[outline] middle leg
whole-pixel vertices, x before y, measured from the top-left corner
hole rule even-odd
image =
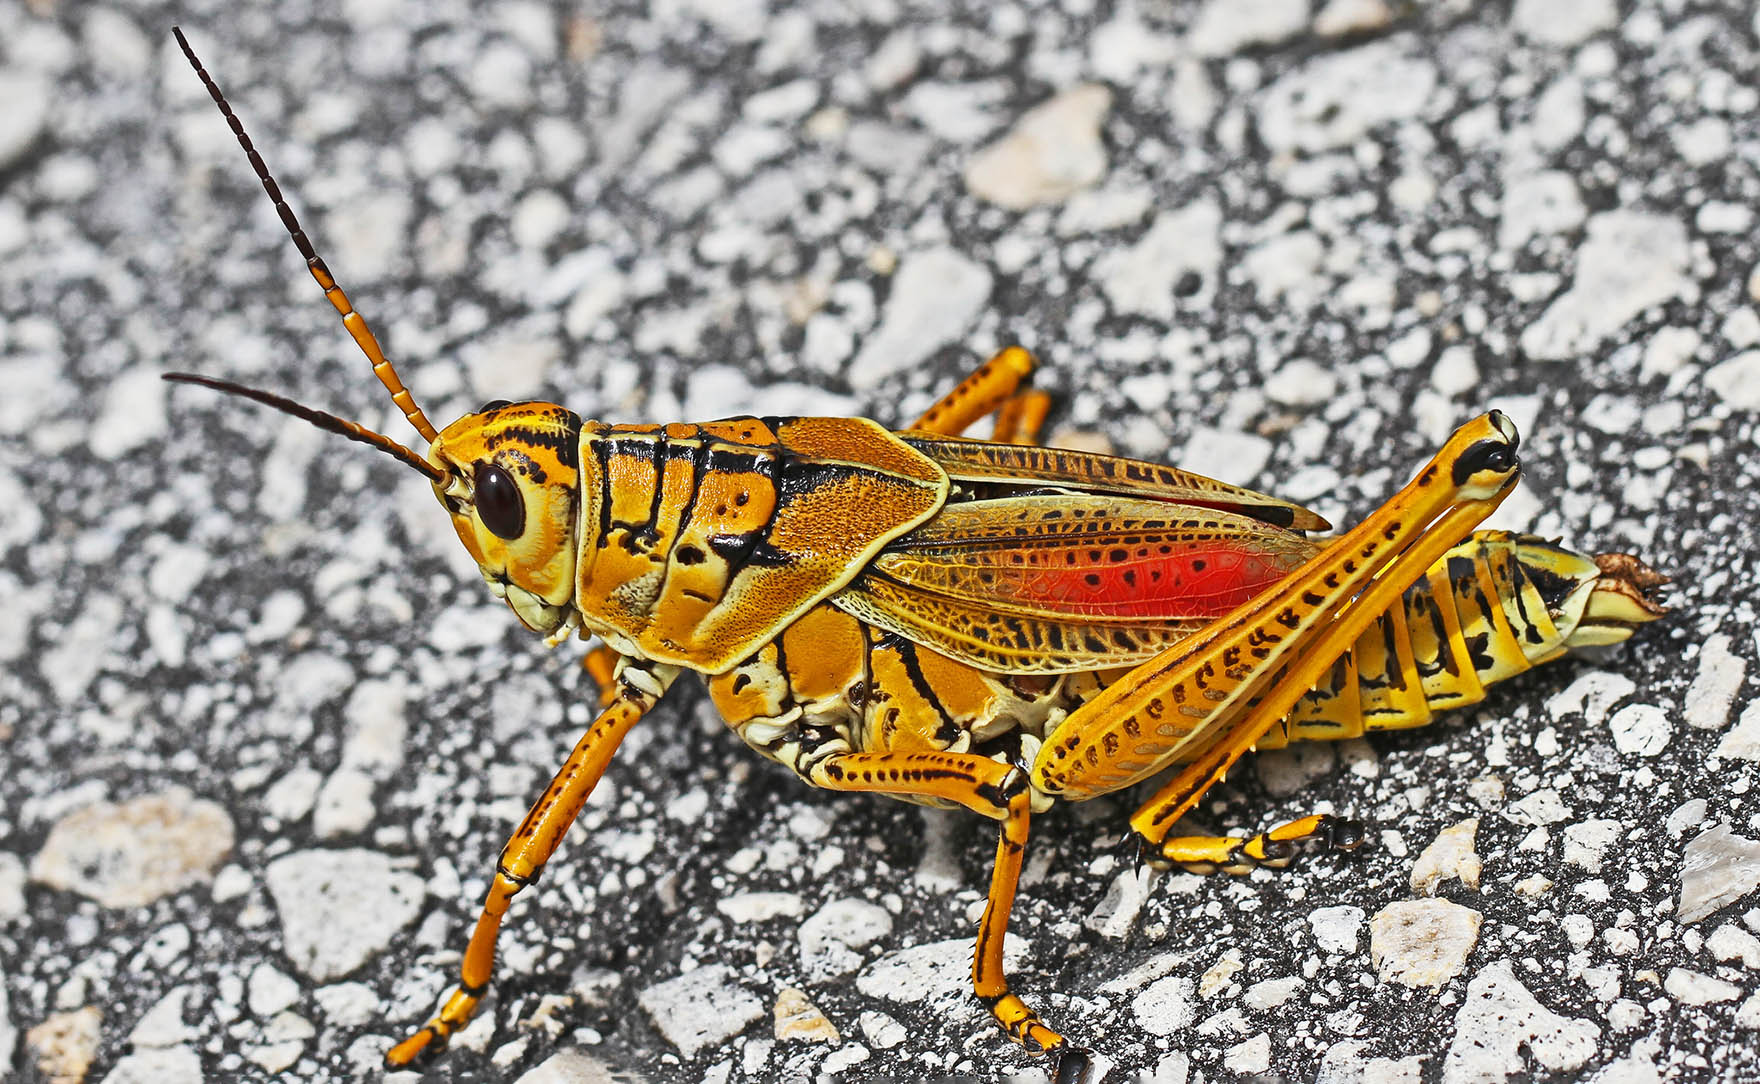
[[[834,754],[804,768],[803,774],[810,783],[825,789],[944,799],[1002,823],[985,912],[979,925],[972,970],[974,992],[1012,1039],[1033,1050],[1058,1056],[1057,1080],[1078,1080],[1088,1061],[1085,1053],[1069,1046],[1061,1035],[1044,1024],[1032,1008],[1010,990],[1003,962],[1004,940],[1028,838],[1032,795],[1024,772],[1008,764],[973,754],[928,751],[911,753],[883,752]]]
[[[910,426],[909,430],[957,437],[978,420],[994,412],[996,419],[993,440],[1002,443],[1036,444],[1050,404],[1049,394],[1024,386],[1035,365],[1032,355],[1020,346],[1011,346],[1001,351],[962,380]]]

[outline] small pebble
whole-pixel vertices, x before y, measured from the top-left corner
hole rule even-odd
[[[1432,843],[1421,852],[1413,867],[1409,882],[1412,891],[1422,896],[1435,896],[1443,883],[1451,879],[1458,879],[1465,888],[1478,891],[1482,863],[1474,848],[1479,818],[1470,818],[1441,831]]]
[[[837,1029],[821,1010],[808,999],[805,993],[793,987],[784,987],[779,992],[773,1007],[774,1035],[777,1040],[799,1040],[809,1042],[834,1044],[842,1041]]]
[[[1107,168],[1106,151],[1100,140],[1100,129],[1111,106],[1111,92],[1103,86],[1089,84],[1066,90],[1025,114],[1004,138],[980,151],[966,166],[964,177],[967,189],[977,197],[1018,212],[1039,204],[1058,203],[1102,180]]]
[[[1415,988],[1438,987],[1461,973],[1478,937],[1482,917],[1479,912],[1440,898],[1391,903],[1370,919],[1370,954],[1380,980]]]
[[[638,1002],[658,1031],[687,1058],[725,1042],[765,1015],[765,1005],[740,984],[731,968],[718,964],[704,967],[643,989],[638,996]]]
[[[234,831],[231,819],[219,804],[199,799],[180,787],[118,803],[103,802],[72,812],[56,823],[31,865],[31,879],[58,889],[77,892],[113,909],[139,907],[208,880],[233,847]]]
[[[1556,1014],[1542,1006],[1518,979],[1509,960],[1498,960],[1484,967],[1468,984],[1466,997],[1454,1021],[1454,1034],[1442,1066],[1443,1081],[1504,1081],[1529,1072],[1529,1057],[1546,1069],[1561,1073],[1578,1069],[1596,1053],[1600,1029],[1593,1023]]]
[[[265,881],[281,921],[283,951],[298,970],[318,983],[343,977],[389,946],[392,937],[416,919],[424,896],[422,879],[398,867],[390,856],[369,849],[300,851],[278,858],[267,867]]]

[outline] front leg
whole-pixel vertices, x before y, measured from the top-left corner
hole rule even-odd
[[[534,882],[581,810],[625,735],[659,700],[680,672],[678,667],[623,659],[615,672],[611,701],[585,732],[542,795],[504,847],[485,903],[464,954],[459,985],[430,1022],[385,1054],[388,1067],[403,1068],[429,1048],[442,1049],[451,1034],[468,1023],[487,990],[493,968],[494,948],[500,926],[515,894]]]

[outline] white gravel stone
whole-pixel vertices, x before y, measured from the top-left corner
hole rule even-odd
[[[1201,426],[1195,429],[1178,461],[1181,468],[1202,475],[1239,485],[1248,484],[1263,470],[1271,455],[1273,445],[1267,440],[1252,434]]]
[[[1328,38],[1370,33],[1384,29],[1392,22],[1395,13],[1385,0],[1330,0],[1314,18],[1313,31],[1318,36]]]
[[[1289,297],[1296,304],[1302,304],[1325,284],[1325,280],[1319,273],[1326,254],[1324,242],[1313,231],[1299,230],[1270,238],[1256,245],[1245,254],[1240,265],[1263,302],[1274,303]]]
[[[388,946],[391,939],[417,917],[423,895],[423,881],[400,867],[389,855],[366,849],[300,851],[276,859],[266,870],[266,883],[281,920],[283,952],[299,971],[317,982],[327,982],[345,976]]]
[[[311,811],[324,778],[320,773],[306,765],[298,765],[288,769],[264,792],[261,805],[265,812],[284,822],[297,821]]]
[[[1557,719],[1569,713],[1580,712],[1591,726],[1599,726],[1607,717],[1613,706],[1636,690],[1636,685],[1629,677],[1616,671],[1602,670],[1591,670],[1582,674],[1563,690],[1548,700],[1547,709],[1552,718]]]
[[[1007,91],[1000,81],[957,83],[938,81],[920,81],[906,93],[902,107],[907,114],[941,139],[957,144],[973,143],[991,133],[1001,121],[996,109]]]
[[[1647,757],[1657,756],[1666,749],[1671,739],[1673,727],[1667,712],[1655,705],[1643,704],[1631,704],[1620,709],[1607,721],[1614,745],[1623,754]]]
[[[1750,703],[1743,712],[1736,725],[1723,736],[1713,755],[1720,757],[1752,761],[1760,760],[1760,699]]]
[[[8,102],[8,107],[0,112],[0,172],[9,169],[33,146],[48,127],[50,104],[57,99],[48,79],[43,73],[12,66],[0,68],[0,101]]]
[[[1717,927],[1705,940],[1705,948],[1719,961],[1738,961],[1748,969],[1760,969],[1760,939],[1749,932],[1729,923]]]
[[[1567,864],[1574,865],[1591,873],[1601,872],[1605,851],[1621,836],[1622,826],[1618,820],[1594,818],[1571,824],[1564,829],[1563,859]]]
[[[1676,917],[1681,924],[1692,924],[1745,896],[1760,885],[1760,844],[1733,834],[1727,825],[1721,824],[1700,834],[1688,843],[1683,854],[1681,885]]]
[[[1753,211],[1745,205],[1726,201],[1710,200],[1701,205],[1695,215],[1694,225],[1700,232],[1715,234],[1744,233],[1748,231],[1753,221]]]
[[[1124,4],[1111,19],[1095,29],[1089,43],[1088,55],[1093,74],[1116,85],[1133,85],[1141,79],[1144,72],[1156,72],[1177,60],[1181,52],[1178,40],[1145,24],[1134,6]]]
[[[1671,968],[1664,983],[1664,989],[1680,1002],[1690,1005],[1703,1005],[1735,1000],[1743,993],[1739,985],[1684,968]]]
[[[1724,340],[1737,347],[1748,347],[1760,342],[1760,316],[1752,307],[1742,307],[1728,314],[1719,328],[1719,333]]]
[[[1367,914],[1362,908],[1347,905],[1320,908],[1310,913],[1308,920],[1314,935],[1318,949],[1323,953],[1351,955],[1357,951],[1359,932]]]
[[[1092,911],[1083,920],[1083,925],[1107,939],[1118,940],[1128,937],[1135,928],[1137,918],[1152,893],[1153,870],[1145,867],[1121,869],[1110,883],[1106,893]]]
[[[75,891],[113,909],[139,907],[206,881],[233,848],[234,826],[222,806],[196,798],[186,789],[172,788],[118,804],[105,802],[80,809],[58,820],[31,865],[31,879],[58,889]]]
[[[83,600],[77,615],[66,624],[52,630],[53,644],[36,659],[38,672],[49,685],[59,704],[68,705],[80,700],[92,682],[110,660],[111,644],[124,614],[123,603],[113,595],[100,593]],[[4,486],[0,484],[0,498],[5,497]]]
[[[1760,992],[1748,997],[1738,1009],[1734,1015],[1732,1022],[1738,1027],[1750,1030],[1760,1029]]]
[[[1132,1011],[1138,1026],[1151,1035],[1165,1036],[1170,1035],[1188,1026],[1195,1017],[1194,981],[1188,977],[1177,975],[1168,975],[1149,983],[1132,999]]]
[[[1418,116],[1430,100],[1439,76],[1431,61],[1405,55],[1400,47],[1391,41],[1377,41],[1339,52],[1325,53],[1270,85],[1258,105],[1258,130],[1262,139],[1273,152],[1317,152],[1350,145],[1381,124]]]
[[[1266,1010],[1280,1007],[1301,991],[1305,981],[1299,977],[1292,976],[1283,978],[1262,980],[1247,987],[1242,996],[1242,1004],[1249,1009]]]
[[[1098,183],[1105,175],[1108,160],[1099,134],[1111,105],[1111,92],[1104,86],[1090,84],[1068,89],[1026,113],[1009,133],[974,156],[963,171],[966,188],[978,198],[1015,210],[1062,201],[1077,192]]]
[[[374,784],[371,778],[363,772],[349,768],[340,768],[328,777],[318,792],[312,812],[313,829],[320,839],[330,839],[362,833],[373,824],[376,810],[373,801]]]
[[[122,1056],[103,1079],[103,1084],[201,1084],[204,1078],[200,1056],[194,1049],[183,1046],[142,1050]]]
[[[863,69],[864,78],[870,88],[880,91],[889,91],[905,84],[916,75],[921,63],[921,50],[913,30],[906,28],[890,34],[868,58]]]
[[[374,1021],[382,1011],[381,998],[371,987],[361,982],[343,982],[321,986],[314,992],[314,998],[327,1022],[338,1027],[357,1028]]]
[[[1194,22],[1187,38],[1187,46],[1198,57],[1217,57],[1229,55],[1249,46],[1274,44],[1295,37],[1307,28],[1309,16],[1308,0],[1209,0]]]
[[[790,892],[750,892],[734,894],[716,901],[716,909],[734,922],[743,924],[763,922],[779,917],[797,917],[804,912],[804,904],[799,894]]]
[[[1261,1032],[1225,1050],[1223,1056],[1223,1066],[1233,1073],[1247,1076],[1265,1073],[1270,1068],[1271,1040],[1268,1033]]]
[[[1067,237],[1121,228],[1141,221],[1154,205],[1154,192],[1146,187],[1106,187],[1078,192],[1069,198],[1058,218],[1055,229],[1060,236]]]
[[[128,1042],[138,1049],[159,1049],[163,1047],[176,1047],[201,1038],[201,1028],[192,1028],[183,1022],[183,1015],[192,996],[201,1001],[201,992],[192,985],[174,985],[144,1013],[128,1033]]]
[[[556,1052],[516,1079],[515,1084],[595,1084],[601,1082],[620,1084],[640,1084],[640,1079],[618,1070],[579,1047],[571,1047]]]
[[[904,1026],[894,1018],[883,1013],[871,1011],[863,1011],[859,1016],[858,1023],[863,1035],[874,1048],[883,1050],[895,1048],[905,1042],[910,1035]]]
[[[25,916],[26,904],[24,892],[27,877],[24,862],[19,856],[8,851],[0,851],[0,925]]]
[[[0,465],[0,500],[10,513],[0,521],[0,552],[29,542],[35,538],[43,524],[43,516],[35,501],[29,498],[23,485],[12,472]],[[47,598],[43,597],[34,608],[40,611],[47,606]],[[20,632],[28,632],[28,619]]]
[[[1416,988],[1440,986],[1461,973],[1477,940],[1482,917],[1479,912],[1441,898],[1393,902],[1370,919],[1370,955],[1380,980]]]
[[[1613,0],[1575,0],[1565,5],[1546,0],[1516,0],[1511,19],[1512,28],[1529,39],[1547,45],[1566,47],[1578,44],[1600,31],[1612,29],[1618,25],[1619,13]]]
[[[1634,1044],[1632,1052],[1625,1057],[1609,1063],[1588,1078],[1591,1084],[1663,1084],[1663,1076],[1653,1062],[1660,1045],[1655,1039],[1644,1039]]]
[[[559,337],[535,325],[516,326],[465,346],[460,353],[476,396],[483,401],[494,399],[519,400],[534,398],[542,392],[549,372],[563,357],[565,347]]]
[[[319,705],[339,695],[356,681],[355,669],[339,657],[320,651],[307,651],[298,655],[282,667],[274,682],[275,698],[261,717],[262,725],[272,733],[283,737],[300,739],[310,734],[313,728],[312,716]]]
[[[829,901],[802,924],[799,931],[802,967],[807,977],[815,982],[851,972],[861,966],[864,958],[858,950],[889,934],[892,929],[892,916],[885,908],[857,899],[846,898]]]
[[[296,981],[271,964],[262,962],[253,970],[247,983],[247,1004],[253,1014],[266,1019],[294,1006],[301,998],[301,989]]]
[[[0,1065],[13,1066],[18,1037],[17,1029],[10,1016],[8,986],[6,982],[0,981]],[[7,977],[4,971],[0,969],[0,979]]]
[[[1702,342],[1701,335],[1692,328],[1671,326],[1658,329],[1646,346],[1640,368],[1640,374],[1645,377],[1673,374],[1692,359]]]
[[[809,1042],[835,1044],[841,1042],[842,1038],[836,1027],[806,995],[803,991],[793,987],[782,987],[773,1006],[774,1035],[777,1040],[795,1040]]]
[[[1571,816],[1571,811],[1563,802],[1557,791],[1550,788],[1542,788],[1509,805],[1509,814],[1517,823],[1536,826],[1557,823]]]
[[[283,1011],[270,1020],[261,1030],[262,1042],[244,1047],[244,1056],[268,1073],[280,1073],[292,1067],[299,1059],[307,1044],[316,1032],[315,1027],[303,1017],[290,1011]]]
[[[1529,357],[1540,360],[1570,360],[1590,351],[1646,309],[1679,298],[1695,299],[1697,289],[1688,274],[1690,251],[1686,230],[1678,220],[1658,215],[1619,210],[1600,213],[1588,220],[1586,240],[1578,251],[1573,285],[1521,334],[1521,347]]]
[[[1328,775],[1336,768],[1337,752],[1332,742],[1304,742],[1282,749],[1263,752],[1253,757],[1253,767],[1261,783],[1272,796],[1281,798],[1294,795],[1310,783]]]
[[[638,996],[638,1001],[657,1029],[687,1058],[726,1041],[766,1014],[765,1004],[737,982],[735,971],[716,963],[645,988]]]
[[[956,1013],[976,1018],[977,1010],[970,1002],[972,940],[968,936],[914,946],[887,954],[864,968],[854,981],[857,989],[866,996],[915,1006],[917,1011]],[[1027,949],[1024,942],[1011,933],[1004,945],[1005,968],[1011,971],[1019,967]]]
[[[987,268],[950,249],[937,248],[907,254],[895,275],[879,327],[866,340],[850,369],[850,384],[859,389],[872,389],[894,374],[914,368],[943,345],[958,341],[983,309],[992,291],[992,276]]]
[[[1581,224],[1587,213],[1573,176],[1561,171],[1545,171],[1511,180],[1504,191],[1498,238],[1499,247],[1506,250],[1520,249],[1532,237],[1569,232]]]
[[[1483,863],[1475,851],[1475,838],[1479,823],[1478,818],[1469,818],[1441,831],[1433,842],[1421,852],[1413,867],[1410,879],[1410,889],[1422,896],[1435,896],[1444,882],[1456,878],[1466,887],[1477,892]]]
[[[1706,372],[1703,379],[1705,386],[1714,392],[1722,402],[1737,410],[1760,411],[1760,351],[1750,350],[1739,354],[1715,366]]]
[[[1721,117],[1701,117],[1670,131],[1669,135],[1681,157],[1692,165],[1705,165],[1722,160],[1730,154],[1733,142],[1729,124]]]
[[[1370,1044],[1355,1040],[1344,1040],[1331,1044],[1322,1060],[1314,1084],[1422,1084],[1424,1058],[1418,1054],[1399,1060],[1364,1056]]]
[[[1509,960],[1498,960],[1486,966],[1470,981],[1464,1003],[1455,1018],[1455,1036],[1448,1049],[1442,1069],[1443,1084],[1502,1081],[1529,1075],[1528,1057],[1543,1068],[1557,1073],[1578,1069],[1594,1054],[1601,1029],[1591,1022],[1559,1015],[1543,1007],[1517,978]]]
[[[1200,305],[1214,294],[1222,254],[1219,233],[1222,217],[1220,206],[1210,199],[1200,199],[1179,209],[1160,213],[1148,231],[1134,245],[1110,251],[1095,261],[1094,274],[1114,309],[1121,313],[1137,313],[1170,321],[1177,311],[1176,286],[1188,272],[1201,278],[1198,290],[1188,301]]]

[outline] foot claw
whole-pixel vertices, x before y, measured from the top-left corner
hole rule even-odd
[[[1088,1084],[1089,1076],[1092,1066],[1090,1052],[1083,1048],[1066,1045],[1059,1048],[1055,1055],[1056,1059],[1051,1077],[1053,1084]]]
[[[1349,819],[1335,818],[1328,823],[1323,834],[1324,843],[1328,850],[1337,851],[1346,851],[1353,850],[1363,844],[1366,838],[1366,828],[1361,822]]]
[[[1155,848],[1147,839],[1134,829],[1129,829],[1119,841],[1118,850],[1122,859],[1129,862],[1134,870],[1139,870],[1146,865],[1158,869],[1165,869],[1165,865],[1158,862],[1158,855]]]

